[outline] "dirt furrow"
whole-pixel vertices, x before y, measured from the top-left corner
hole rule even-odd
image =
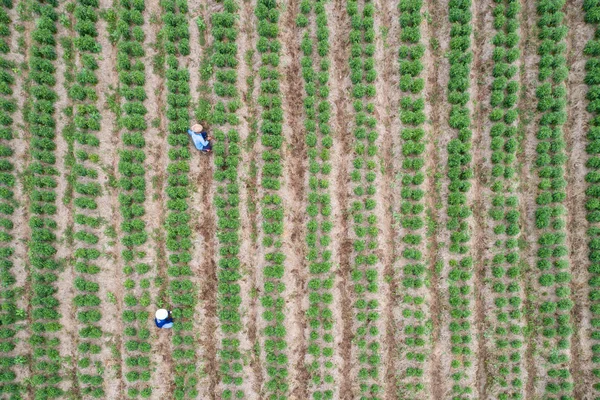
[[[123,262],[116,233],[120,227],[113,222],[120,219],[120,213],[118,207],[116,185],[116,161],[119,157],[118,152],[121,148],[116,117],[113,104],[117,98],[118,74],[108,74],[100,80],[96,88],[98,93],[97,105],[102,115],[100,131],[95,133],[100,142],[98,153],[100,157],[98,176],[98,181],[103,189],[97,200],[99,206],[95,215],[104,218],[103,232],[99,236],[99,246],[104,254],[100,272],[97,276],[97,282],[102,282],[98,295],[102,302],[103,331],[105,345],[102,350],[105,370],[104,379],[106,397],[112,399],[120,399],[125,397],[121,363],[123,322],[122,313],[122,296],[119,296],[123,280],[122,268]],[[100,34],[98,39],[103,51],[96,57],[99,67],[98,71],[116,71],[117,48],[108,40],[108,26],[106,21],[100,19],[97,25]],[[112,0],[100,0],[100,8],[106,10],[112,6]]]
[[[378,296],[379,306],[382,311],[378,326],[382,335],[382,381],[385,398],[392,399],[395,393],[394,387],[396,353],[398,348],[395,322],[393,316],[393,311],[397,301],[395,273],[396,249],[393,214],[398,210],[400,199],[392,197],[398,184],[398,174],[401,154],[397,145],[399,133],[399,120],[398,116],[399,100],[398,79],[399,72],[397,58],[399,46],[398,25],[399,18],[397,4],[383,0],[379,0],[375,3],[375,28],[378,33],[376,40],[375,66],[378,72],[375,84],[378,95],[375,105],[375,115],[379,122],[379,162],[382,173],[377,184],[378,190],[376,196],[378,222],[381,240],[379,257],[382,262],[380,292]]]
[[[192,204],[192,219],[191,224],[193,231],[192,239],[194,244],[190,265],[194,274],[199,290],[199,301],[196,307],[196,331],[200,333],[197,336],[200,343],[198,369],[201,373],[199,381],[207,386],[201,385],[200,390],[204,398],[218,399],[218,374],[217,351],[220,339],[217,317],[217,296],[216,289],[218,285],[217,281],[216,248],[216,225],[214,208],[211,206],[213,197],[213,167],[212,158],[204,154],[193,153],[197,159],[192,159],[190,163],[190,174],[193,190],[190,203]]]
[[[431,398],[438,399],[444,398],[450,388],[446,379],[449,368],[448,350],[449,336],[447,330],[447,318],[444,314],[447,310],[447,287],[442,277],[444,273],[443,265],[446,253],[444,248],[448,239],[443,233],[447,218],[443,204],[448,192],[447,185],[443,183],[447,161],[447,153],[445,149],[448,141],[444,134],[449,129],[446,119],[449,109],[446,99],[448,76],[448,60],[443,56],[449,47],[446,39],[451,31],[447,21],[448,12],[446,2],[439,0],[429,0],[425,2],[429,55],[423,60],[427,68],[427,79],[425,89],[426,104],[425,109],[426,115],[430,116],[430,122],[426,127],[429,138],[426,154],[432,155],[426,158],[427,184],[428,235],[430,243],[428,254],[431,288],[430,310],[432,322],[430,373]]]
[[[299,0],[291,0],[285,4],[281,19],[282,23],[281,31],[282,53],[281,61],[282,71],[282,88],[284,117],[283,132],[287,145],[283,155],[284,165],[283,191],[282,196],[286,213],[284,220],[286,231],[283,236],[288,276],[288,282],[284,296],[287,300],[286,308],[289,312],[286,319],[289,362],[291,367],[290,374],[290,390],[291,396],[299,399],[308,398],[308,387],[309,375],[305,368],[306,340],[306,319],[305,315],[308,304],[305,295],[308,282],[308,267],[306,259],[306,197],[305,193],[307,164],[305,135],[303,124],[303,114],[302,97],[298,95],[304,91],[300,71],[300,34],[296,22]]]
[[[340,378],[339,385],[339,399],[347,399],[352,398],[352,386],[354,378],[351,373],[352,364],[353,314],[349,284],[350,272],[350,256],[352,252],[352,244],[349,234],[349,170],[352,139],[348,124],[351,104],[349,98],[350,93],[349,88],[351,84],[349,78],[349,39],[350,23],[346,10],[345,0],[334,0],[328,14],[331,32],[333,55],[333,74],[331,78],[331,100],[333,104],[333,112],[335,116],[332,120],[334,140],[334,150],[339,156],[333,164],[332,175],[332,191],[335,195],[337,204],[332,220],[337,221],[331,235],[336,239],[334,245],[335,262],[340,263],[336,274],[334,298],[339,298],[338,308],[342,314],[338,330],[341,334],[336,339],[336,345],[341,358],[338,365]]]
[[[423,22],[421,42],[427,47],[422,61],[426,67],[424,95],[425,99],[425,114],[428,118],[423,126],[426,132],[425,169],[426,173],[425,186],[426,222],[425,231],[426,250],[424,253],[430,282],[429,289],[429,300],[428,305],[431,324],[431,332],[429,338],[429,359],[427,364],[425,382],[430,389],[425,394],[424,398],[441,398],[443,391],[442,383],[441,355],[435,344],[440,336],[441,320],[441,305],[439,295],[440,275],[439,264],[440,260],[439,247],[439,228],[440,218],[439,214],[441,199],[438,189],[440,184],[439,168],[442,155],[437,144],[437,139],[441,133],[442,118],[444,110],[438,105],[443,95],[442,88],[438,83],[441,53],[437,36],[440,24],[444,22],[441,18],[431,18],[434,13],[441,12],[438,2],[425,2],[423,10],[425,17]]]
[[[241,191],[240,212],[242,224],[241,235],[244,239],[241,244],[240,257],[242,264],[246,266],[246,273],[247,279],[241,283],[243,292],[251,294],[244,297],[243,307],[248,310],[242,315],[243,323],[247,328],[241,347],[247,351],[249,360],[248,371],[243,378],[249,382],[245,391],[247,396],[259,397],[264,379],[259,355],[257,351],[260,347],[259,337],[260,333],[257,327],[257,322],[260,317],[258,309],[258,294],[259,286],[258,281],[260,273],[255,266],[259,265],[257,246],[258,202],[257,192],[258,178],[256,163],[258,152],[256,144],[257,140],[257,121],[258,115],[255,100],[258,94],[254,71],[258,68],[255,54],[256,42],[255,12],[256,2],[251,0],[246,0],[241,4],[239,25],[241,37],[238,57],[240,61],[238,83],[244,106],[239,111],[242,121],[241,127],[242,139],[242,157],[240,173]]]
[[[521,218],[522,236],[529,239],[525,240],[521,249],[521,267],[525,292],[524,306],[528,335],[525,341],[526,346],[524,363],[526,376],[525,387],[525,399],[534,398],[536,392],[535,385],[537,373],[537,367],[534,357],[536,350],[534,330],[536,324],[534,316],[535,311],[533,302],[532,281],[529,276],[535,265],[534,233],[535,229],[535,192],[537,185],[537,177],[532,172],[532,166],[535,155],[535,84],[537,80],[536,67],[538,62],[535,20],[536,12],[534,2],[524,2],[522,6],[521,21],[521,40],[520,45],[522,65],[520,79],[521,97],[519,103],[520,114],[519,129],[522,136],[521,147],[517,154],[520,178],[518,191]]]
[[[25,287],[27,274],[26,268],[27,258],[27,250],[25,242],[30,235],[28,203],[28,197],[22,181],[29,165],[29,136],[24,115],[30,101],[26,79],[26,71],[28,60],[25,48],[29,48],[30,36],[32,25],[31,21],[24,21],[20,19],[16,5],[7,12],[13,23],[10,40],[10,51],[5,58],[15,63],[16,67],[13,73],[15,80],[13,87],[13,97],[17,105],[16,111],[11,114],[13,121],[12,128],[13,138],[8,144],[13,151],[11,161],[14,167],[14,174],[17,182],[14,187],[14,198],[17,204],[12,219],[14,226],[11,232],[15,240],[13,241],[14,252],[12,257],[14,266],[10,269],[16,281],[14,285],[18,287]],[[28,306],[23,302],[23,296],[18,304],[20,308],[24,309]],[[20,46],[18,42],[26,42],[25,46]]]
[[[213,179],[213,163],[211,157],[197,152],[191,147],[193,157],[190,163],[190,171],[192,186],[191,198],[193,239],[192,260],[190,264],[196,276],[203,278],[198,282],[199,296],[195,311],[200,351],[197,365],[200,372],[199,396],[203,398],[216,399],[221,391],[218,387],[219,382],[218,369],[218,353],[221,337],[217,317],[217,280],[216,229],[215,210],[212,205],[214,192]],[[201,64],[208,56],[208,49],[212,44],[210,17],[214,12],[220,11],[219,6],[213,3],[194,2],[189,4],[191,9],[190,16],[190,44],[192,56],[189,61],[190,81],[193,103],[197,104],[200,99],[205,100],[211,93],[212,83],[201,79]],[[195,18],[201,18],[207,26],[204,32],[200,32]],[[199,120],[200,124],[206,125],[206,121]],[[196,122],[193,117],[190,125]]]
[[[162,8],[157,0],[146,0],[145,23],[143,27],[145,35],[144,48],[146,52],[145,60],[146,70],[145,90],[148,97],[144,104],[148,111],[149,126],[145,133],[146,141],[146,158],[145,162],[146,172],[146,214],[148,218],[146,222],[146,229],[149,235],[147,256],[154,268],[155,285],[151,286],[150,291],[154,304],[158,307],[168,306],[166,290],[168,284],[166,247],[164,230],[166,215],[165,181],[167,174],[166,169],[168,161],[166,145],[167,123],[165,114],[166,92],[164,69],[164,51],[160,37]],[[156,330],[150,339],[153,350],[151,360],[154,366],[153,380],[162,384],[153,385],[153,396],[160,398],[168,397],[173,374],[172,346],[168,330]]]
[[[571,287],[571,295],[574,305],[571,315],[571,323],[575,326],[585,327],[590,325],[588,271],[589,262],[586,231],[589,226],[586,217],[585,201],[587,184],[584,179],[587,171],[585,163],[586,155],[586,139],[587,125],[591,115],[586,110],[586,95],[588,88],[584,82],[586,57],[582,57],[584,47],[594,36],[594,25],[584,23],[583,0],[569,0],[565,10],[567,24],[569,31],[567,38],[567,64],[569,68],[569,75],[567,81],[567,122],[564,129],[568,160],[566,170],[567,188],[567,246],[570,250],[569,256],[572,276]],[[588,389],[592,385],[593,377],[591,369],[591,344],[589,338],[589,332],[585,329],[574,329],[571,342],[571,373],[574,385],[574,398],[584,399]]]

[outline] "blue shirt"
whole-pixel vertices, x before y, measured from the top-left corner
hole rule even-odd
[[[199,134],[195,132],[190,129],[189,128],[187,132],[191,137],[193,142],[196,148],[201,151],[210,150],[212,146],[211,145],[209,141],[207,139],[207,132],[203,131]]]
[[[155,318],[155,323],[158,328],[172,328],[173,324],[173,320],[171,316],[169,315],[166,319],[160,320],[159,320]]]

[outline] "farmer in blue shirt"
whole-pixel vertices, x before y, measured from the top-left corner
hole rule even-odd
[[[206,153],[211,152],[212,148],[210,141],[213,137],[208,136],[207,132],[203,131],[203,127],[199,124],[194,124],[187,132],[191,137],[194,144],[197,149],[201,151]]]
[[[173,326],[173,319],[171,315],[171,312],[166,310],[167,309],[160,309],[156,311],[155,316],[155,323],[158,328],[172,328]]]

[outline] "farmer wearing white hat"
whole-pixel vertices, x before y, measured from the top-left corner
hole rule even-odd
[[[171,312],[166,310],[167,309],[158,309],[155,314],[155,323],[158,328],[172,328],[173,326],[173,319],[171,315]]]
[[[187,132],[191,137],[194,144],[197,149],[201,151],[206,153],[211,152],[212,146],[210,142],[212,139],[212,137],[208,136],[207,132],[203,130],[203,126],[199,124],[194,124]]]

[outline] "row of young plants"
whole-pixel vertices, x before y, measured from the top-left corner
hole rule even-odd
[[[308,293],[309,307],[306,313],[309,329],[307,352],[307,368],[310,374],[311,398],[316,400],[333,399],[336,387],[333,375],[334,365],[334,322],[332,309],[334,276],[331,270],[332,266],[331,235],[332,224],[331,217],[331,192],[328,184],[332,167],[330,149],[333,143],[330,121],[331,107],[329,99],[330,54],[328,19],[325,8],[326,0],[304,0],[300,5],[301,14],[296,22],[304,31],[301,43],[302,56],[301,63],[305,94],[304,99],[305,120],[304,125],[309,165],[307,216],[308,215],[306,239],[310,278],[308,282]]]
[[[283,115],[279,68],[281,43],[278,39],[280,11],[278,0],[258,0],[255,12],[258,21],[257,26],[258,35],[257,50],[260,56],[259,79],[260,84],[258,102],[260,109],[259,129],[262,146],[261,151],[263,165],[260,170],[262,193],[260,201],[263,221],[261,228],[264,257],[262,268],[264,285],[261,300],[265,328],[262,333],[266,372],[264,389],[266,398],[275,399],[285,399],[289,391],[287,346],[285,322],[285,300],[282,294],[286,289],[284,284],[285,256],[281,249],[284,226],[284,217],[283,200],[279,193],[283,171],[281,159],[282,154],[283,136],[282,127]]]
[[[518,242],[520,235],[520,220],[516,170],[517,166],[516,153],[519,146],[517,121],[518,113],[517,105],[519,88],[517,63],[520,56],[519,41],[519,32],[520,2],[516,0],[498,0],[493,11],[493,24],[495,31],[494,39],[493,64],[490,102],[491,110],[489,115],[491,144],[491,158],[492,166],[490,184],[492,195],[489,216],[492,222],[494,245],[492,249],[491,269],[488,273],[490,289],[495,307],[494,316],[492,354],[494,358],[491,374],[494,378],[496,396],[500,399],[521,399],[525,393],[522,370],[523,360],[524,323],[522,298],[524,294],[521,282],[520,260]]]
[[[471,47],[472,23],[471,0],[451,0],[448,4],[448,16],[451,27],[450,34],[450,48],[447,56],[449,60],[449,80],[447,88],[447,99],[451,105],[448,121],[453,136],[447,146],[448,159],[447,166],[448,187],[446,228],[449,235],[449,252],[447,281],[450,322],[448,327],[450,335],[451,347],[450,376],[452,384],[452,399],[470,398],[473,392],[473,379],[472,317],[474,297],[472,280],[473,272],[473,261],[471,253],[471,236],[469,221],[472,211],[468,196],[473,175],[471,147],[472,143],[471,118],[469,106],[470,96],[470,73],[473,55]]]
[[[102,190],[98,180],[99,140],[96,135],[101,126],[101,116],[96,104],[98,99],[96,86],[98,82],[97,72],[98,68],[97,57],[101,51],[96,24],[98,17],[99,0],[78,0],[73,7],[74,26],[76,33],[73,43],[79,63],[79,67],[75,74],[75,81],[69,89],[69,96],[73,102],[74,129],[73,140],[73,149],[76,155],[73,167],[74,216],[73,253],[76,274],[73,282],[76,290],[74,301],[77,312],[78,330],[79,337],[78,342],[77,376],[81,395],[94,398],[103,398],[105,394],[103,387],[104,380],[100,372],[104,369],[100,353],[102,349],[100,342],[103,336],[101,325],[101,301],[98,295],[100,282],[97,276],[100,271],[99,260],[103,252],[98,237],[101,229],[101,218],[97,199]]]
[[[56,257],[56,192],[58,171],[56,167],[55,144],[56,131],[55,106],[58,96],[54,89],[56,82],[56,63],[57,59],[56,40],[58,14],[56,10],[58,2],[52,0],[31,2],[33,12],[36,19],[34,28],[31,33],[31,43],[28,76],[30,83],[31,106],[26,119],[31,137],[29,145],[31,161],[28,169],[30,186],[29,195],[31,236],[28,243],[28,253],[31,270],[31,291],[29,300],[31,305],[31,335],[28,341],[32,349],[31,372],[31,386],[38,399],[49,399],[63,396],[63,391],[59,386],[62,379],[62,360],[59,352],[61,324],[58,309],[60,299],[56,298],[59,263]]]
[[[573,304],[570,298],[570,283],[571,277],[566,240],[565,219],[566,181],[564,168],[567,158],[565,151],[566,144],[564,139],[563,126],[566,121],[566,88],[565,83],[568,73],[565,56],[567,27],[564,22],[565,15],[562,11],[565,0],[537,0],[538,47],[538,85],[536,90],[538,118],[536,137],[536,157],[534,166],[539,180],[537,189],[535,221],[537,237],[537,267],[538,271],[540,332],[542,340],[541,353],[545,363],[540,370],[540,374],[545,374],[545,397],[550,398],[572,399],[573,385],[569,369],[570,355],[570,339],[572,332],[570,314]]]
[[[145,0],[119,0],[116,11],[116,23],[110,37],[117,43],[117,70],[119,78],[119,104],[118,127],[120,132],[122,147],[119,153],[118,173],[119,207],[122,219],[120,228],[123,235],[121,239],[124,281],[125,294],[123,303],[124,341],[124,376],[128,398],[149,398],[152,394],[152,367],[150,363],[150,330],[148,324],[151,319],[151,315],[148,309],[153,301],[149,290],[152,276],[152,267],[144,260],[146,256],[144,248],[148,238],[145,216],[146,191],[147,187],[145,159],[147,121],[145,117],[148,111],[144,105],[147,95],[144,87],[146,80],[144,59],[145,55],[144,42],[145,35],[143,30],[145,5]]]
[[[428,357],[428,346],[431,329],[428,308],[425,302],[427,287],[427,266],[424,252],[426,247],[423,238],[425,233],[424,160],[423,154],[427,141],[423,126],[426,119],[423,94],[424,84],[422,59],[425,52],[425,46],[421,43],[422,13],[423,0],[410,0],[399,3],[400,44],[399,55],[400,116],[401,127],[400,132],[402,152],[400,204],[399,213],[401,268],[400,302],[404,345],[401,359],[407,368],[397,371],[398,393],[401,398],[414,398],[425,390],[426,380],[424,367]]]
[[[585,334],[590,339],[591,351],[591,370],[594,380],[590,388],[590,397],[595,398],[600,398],[600,0],[586,0],[583,5],[586,23],[592,24],[595,29],[594,37],[587,44],[584,50],[584,54],[587,58],[585,67],[586,71],[584,81],[589,88],[586,97],[588,101],[587,110],[591,115],[586,137],[587,141],[586,149],[587,157],[586,162],[587,172],[585,178],[587,185],[586,192],[586,216],[589,226],[587,233],[588,238],[589,280],[589,288],[588,299],[590,304],[591,324],[591,330]]]
[[[15,324],[23,317],[18,312],[17,303],[19,295],[19,289],[15,286],[16,282],[15,275],[12,270],[14,266],[13,255],[15,251],[12,232],[14,225],[12,218],[16,205],[14,197],[15,176],[12,158],[14,153],[11,142],[14,137],[14,122],[13,115],[17,108],[14,90],[16,64],[5,57],[15,49],[11,49],[11,31],[13,22],[10,17],[9,12],[13,7],[12,1],[4,1],[0,6],[0,228],[0,301],[3,305],[0,309],[0,398],[20,398],[23,388],[22,383],[16,381],[15,369],[20,364],[26,363],[26,359],[22,356],[15,355],[17,329]]]
[[[210,118],[214,127],[212,135],[216,140],[213,146],[213,154],[215,166],[214,178],[217,183],[214,198],[214,203],[217,209],[218,271],[218,313],[221,330],[221,344],[218,350],[223,399],[244,398],[243,383],[243,362],[240,344],[239,334],[242,329],[240,309],[242,292],[239,282],[241,278],[239,253],[240,247],[240,227],[241,229],[238,167],[241,153],[240,138],[237,128],[240,122],[236,112],[241,106],[240,94],[237,87],[238,79],[237,68],[239,63],[237,41],[238,34],[239,6],[237,0],[224,0],[220,9],[211,15],[211,32],[214,40],[212,60],[215,76],[213,88],[216,100]]]
[[[352,190],[350,214],[353,222],[353,248],[351,268],[351,277],[354,294],[354,325],[353,356],[357,361],[357,378],[361,398],[373,400],[382,398],[382,388],[379,383],[381,358],[380,344],[380,334],[377,324],[380,314],[380,306],[377,299],[379,287],[379,260],[377,250],[379,246],[375,196],[378,165],[378,157],[375,107],[373,102],[376,95],[375,82],[377,75],[375,68],[375,38],[376,34],[374,24],[375,6],[371,0],[348,0],[346,4],[351,23],[349,37],[351,49],[349,62],[352,87],[354,122],[353,168],[350,176],[352,183]]]
[[[190,55],[188,16],[187,0],[165,0],[161,2],[163,10],[162,20],[164,25],[161,32],[164,40],[164,49],[166,54],[167,104],[166,114],[168,121],[168,132],[167,141],[169,145],[166,189],[168,214],[165,222],[166,234],[166,247],[168,252],[169,266],[168,270],[169,280],[168,292],[173,309],[174,326],[172,339],[174,368],[175,372],[173,394],[175,399],[194,398],[198,395],[197,384],[198,382],[196,344],[194,333],[194,309],[196,301],[196,289],[190,278],[193,274],[190,265],[192,248],[189,205],[190,191],[189,173],[191,155],[187,130],[189,126],[189,108],[191,103],[189,70],[180,64],[179,58],[183,59]]]

